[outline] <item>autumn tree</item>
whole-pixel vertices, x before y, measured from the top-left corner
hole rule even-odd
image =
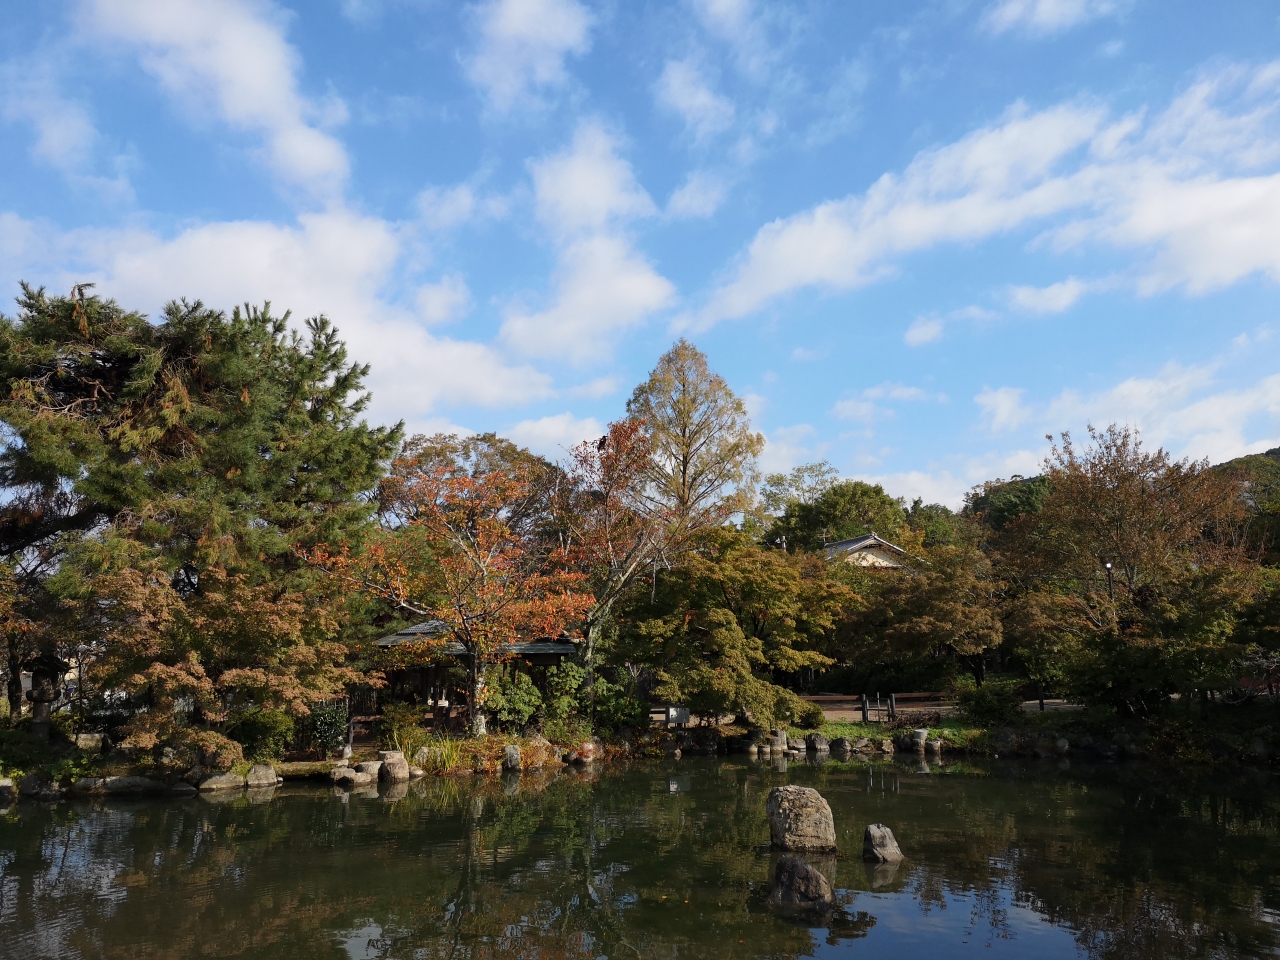
[[[587,612],[593,599],[581,590],[584,575],[568,567],[562,547],[549,543],[528,520],[537,497],[529,464],[505,463],[500,470],[478,471],[467,456],[440,457],[440,442],[411,440],[379,487],[377,497],[382,525],[359,552],[337,545],[312,550],[308,559],[349,588],[377,596],[407,615],[440,621],[444,628],[418,642],[418,653],[432,654],[449,641],[460,643],[468,668],[471,733],[482,737],[487,731],[484,707],[486,670],[510,658],[513,641],[557,635]]]
[[[220,726],[239,711],[274,707],[303,715],[314,698],[334,695],[349,679],[337,618],[319,599],[317,574],[299,560],[298,551],[315,542],[358,539],[372,512],[362,494],[372,490],[399,438],[399,428],[371,428],[360,418],[369,398],[362,384],[368,368],[351,362],[329,321],[315,317],[298,333],[266,306],[223,313],[198,303],[171,302],[156,323],[77,287],[68,298],[23,286],[17,318],[0,318],[0,373],[6,385],[0,411],[11,437],[0,453],[0,551],[19,570],[17,614],[42,623],[41,641],[53,652],[85,654],[96,688],[130,692],[138,709],[128,728],[140,745]]]
[[[674,526],[683,531],[718,525],[750,506],[751,492],[756,476],[756,459],[764,445],[763,436],[752,429],[746,406],[722,377],[709,369],[706,355],[682,338],[663,355],[647,380],[636,387],[627,404],[628,417],[643,422],[650,441],[649,494],[656,506],[669,513]]]
[[[843,611],[858,601],[849,589],[829,577],[826,563],[819,557],[794,555],[759,545],[747,534],[723,528],[706,531],[698,550],[688,553],[682,565],[661,579],[655,591],[635,594],[625,613],[620,650],[628,659],[649,664],[657,679],[656,695],[673,702],[683,702],[704,716],[737,715],[763,725],[805,718],[806,706],[779,682],[794,679],[800,670],[822,668],[833,661],[820,650],[832,634]]]
[[[1010,519],[996,552],[1001,575],[1012,591],[1006,622],[1018,643],[1034,655],[1050,651],[1076,693],[1141,716],[1159,707],[1170,695],[1233,685],[1244,646],[1235,634],[1238,615],[1255,593],[1257,569],[1246,533],[1247,512],[1238,477],[1211,469],[1207,462],[1175,461],[1163,449],[1148,453],[1135,432],[1113,425],[1102,431],[1089,429],[1090,447],[1080,451],[1066,433],[1045,463],[1044,496],[1038,508]]]

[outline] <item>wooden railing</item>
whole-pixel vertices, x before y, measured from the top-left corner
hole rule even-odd
[[[950,706],[954,699],[950,694],[939,692],[912,692],[908,693],[870,694],[825,694],[802,696],[803,700],[817,704],[824,709],[838,709],[846,704],[848,709],[860,711],[864,722],[880,722],[897,718],[899,713],[920,712],[927,710]]]

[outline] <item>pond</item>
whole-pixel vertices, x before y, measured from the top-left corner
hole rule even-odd
[[[285,785],[267,797],[16,806],[0,817],[0,956],[7,958],[269,957],[274,958],[760,958],[872,956],[913,957],[1256,957],[1277,955],[1280,944],[1280,782],[1264,773],[1190,773],[1154,765],[991,762],[926,768],[907,763],[772,766],[731,758],[624,764],[601,770],[498,778],[430,779],[388,794],[338,794],[326,787]],[[764,804],[770,788],[788,782],[817,787],[833,807],[841,855],[827,865],[843,908],[830,924],[816,929],[771,914],[766,903],[773,863]],[[871,821],[891,825],[908,859],[896,869],[860,863],[862,829]]]

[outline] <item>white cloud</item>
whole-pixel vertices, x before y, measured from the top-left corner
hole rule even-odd
[[[1214,392],[1220,362],[1188,367],[1170,362],[1155,376],[1129,378],[1112,388],[1089,395],[1067,390],[1051,402],[1046,417],[1055,430],[1078,429],[1089,423],[1100,426],[1115,422],[1139,428],[1148,444],[1165,446],[1178,453],[1220,461],[1280,444],[1280,375],[1270,375],[1250,385],[1240,385],[1233,376],[1233,388]],[[1245,434],[1251,420],[1260,417],[1267,418],[1268,437],[1250,441]]]
[[[1088,284],[1074,277],[1045,287],[1016,286],[1009,289],[1009,298],[1011,305],[1017,309],[1033,313],[1061,313],[1075,304],[1088,291]]]
[[[563,459],[572,448],[585,440],[594,440],[605,434],[606,427],[595,418],[579,418],[566,411],[557,415],[522,421],[506,429],[503,435],[538,454],[553,460]]]
[[[447,323],[466,315],[470,309],[472,300],[470,291],[464,279],[457,275],[446,275],[438,283],[422,285],[417,292],[416,299],[419,315],[429,324]]]
[[[821,457],[825,445],[815,445],[812,439],[816,433],[815,428],[809,424],[802,423],[778,428],[766,434],[765,446],[759,459],[759,467],[764,473],[784,472],[803,462],[809,462]]]
[[[502,337],[509,346],[523,354],[580,364],[606,356],[619,333],[644,321],[650,314],[669,305],[674,300],[675,288],[622,238],[606,235],[592,235],[572,243],[562,251],[556,272],[554,301],[546,310],[531,313],[512,307],[502,327]]]
[[[349,171],[344,146],[317,126],[344,113],[340,104],[318,104],[303,97],[298,88],[300,58],[284,37],[283,14],[271,6],[250,0],[229,0],[216,4],[194,0],[82,0],[82,26],[95,47],[118,42],[138,48],[142,65],[168,92],[187,104],[194,120],[211,107],[224,122],[262,136],[267,163],[279,178],[320,198],[332,199],[340,195]]]
[[[839,419],[861,422],[869,424],[883,411],[870,401],[861,399],[849,398],[836,403],[832,409],[832,414]]]
[[[131,201],[134,193],[128,177],[122,170],[123,158],[115,158],[115,176],[103,176],[95,173],[94,157],[100,142],[99,132],[84,105],[63,95],[59,89],[51,59],[47,56],[11,61],[0,66],[0,116],[11,122],[31,124],[35,135],[31,148],[32,156],[62,173],[74,185],[91,189],[107,199]]]
[[[559,233],[568,234],[602,229],[623,221],[655,214],[656,209],[650,196],[636,181],[630,164],[617,155],[618,143],[599,121],[588,119],[580,123],[569,149],[530,164],[534,181],[537,212],[542,222]]]
[[[1016,428],[1030,419],[1032,413],[1022,402],[1024,391],[1018,388],[1002,387],[997,389],[985,388],[973,399],[982,408],[984,417],[991,432],[1003,432]]]
[[[985,28],[997,34],[1016,29],[1035,35],[1046,35],[1060,32],[1081,24],[1120,12],[1122,4],[1114,0],[998,0],[983,13],[982,22]]]
[[[533,91],[563,85],[566,81],[565,59],[571,55],[583,55],[591,48],[590,31],[595,17],[577,0],[491,0],[475,8],[479,24],[480,42],[468,66],[468,75],[486,94],[492,107],[503,112],[528,99]]]
[[[1143,295],[1180,286],[1193,294],[1219,288],[1258,272],[1280,281],[1280,173],[1271,171],[1280,159],[1280,63],[1253,70],[1227,68],[1202,78],[1163,112],[1148,119],[1135,115],[1111,122],[1103,108],[1072,102],[1031,114],[1017,104],[1000,123],[976,131],[955,143],[921,152],[901,174],[886,173],[865,193],[827,202],[761,227],[726,281],[688,324],[701,327],[754,312],[776,297],[810,286],[851,290],[891,275],[901,257],[946,243],[973,242],[1059,217],[1070,216],[1044,236],[1056,251],[1093,242],[1134,250],[1139,257],[1136,286]],[[908,334],[907,342],[916,346],[941,334],[934,318],[923,318]]]
[[[710,217],[719,209],[727,195],[728,189],[723,180],[711,174],[701,171],[694,171],[689,174],[683,185],[673,192],[667,203],[666,212],[667,216],[678,219]]]
[[[910,346],[920,346],[934,341],[940,338],[944,331],[944,324],[941,318],[935,315],[930,315],[917,318],[908,329],[904,335],[904,341]]]
[[[863,390],[863,396],[869,399],[880,399],[914,401],[932,401],[945,402],[947,398],[944,394],[935,394],[922,388],[898,383],[888,382]]]
[[[735,112],[732,102],[713,91],[692,61],[668,61],[655,87],[658,103],[679,115],[684,121],[687,129],[700,141],[727,129],[733,124]]]
[[[805,348],[797,347],[792,350],[791,359],[804,362],[815,361],[821,359],[826,355],[823,352]]]
[[[769,42],[764,21],[751,0],[693,0],[694,9],[705,29],[714,36],[728,43],[734,50],[739,68],[742,72],[761,80],[778,57]]]
[[[185,297],[223,308],[271,300],[276,313],[291,309],[296,320],[323,313],[332,319],[356,359],[371,364],[374,415],[385,420],[422,418],[443,406],[514,406],[552,395],[552,379],[528,366],[508,364],[486,344],[432,336],[411,312],[379,298],[402,253],[396,232],[384,221],[337,208],[322,214],[304,214],[291,226],[255,221],[220,222],[191,227],[169,239],[142,229],[83,229],[65,233],[9,215],[0,220],[0,236],[18,236],[17,242],[0,246],[0,275],[28,278],[64,290],[76,281],[95,281],[98,293],[155,315],[170,298]]]
[[[538,217],[550,230],[557,247],[558,262],[554,278],[554,295],[549,306],[537,312],[518,304],[510,306],[500,334],[507,345],[525,355],[552,358],[580,364],[606,356],[620,332],[643,322],[649,315],[673,303],[676,289],[633,246],[622,230],[629,221],[657,213],[651,198],[636,181],[629,164],[616,154],[617,143],[597,121],[582,121],[568,150],[531,164]]]

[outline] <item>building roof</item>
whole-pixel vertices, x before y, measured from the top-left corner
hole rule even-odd
[[[374,645],[387,648],[418,642],[447,633],[450,628],[440,620],[432,620],[403,628],[395,633],[376,640]],[[576,651],[575,642],[563,636],[555,639],[545,638],[533,641],[517,641],[510,644],[509,649],[514,655],[525,657],[541,655],[572,656]],[[467,655],[464,647],[459,641],[448,641],[438,651],[447,656],[462,657]]]
[[[830,543],[825,545],[825,554],[829,560],[841,555],[862,554],[871,551],[884,551],[902,558],[908,557],[905,551],[874,533],[874,531],[864,535]],[[900,566],[897,562],[887,558],[879,565],[886,566]]]

